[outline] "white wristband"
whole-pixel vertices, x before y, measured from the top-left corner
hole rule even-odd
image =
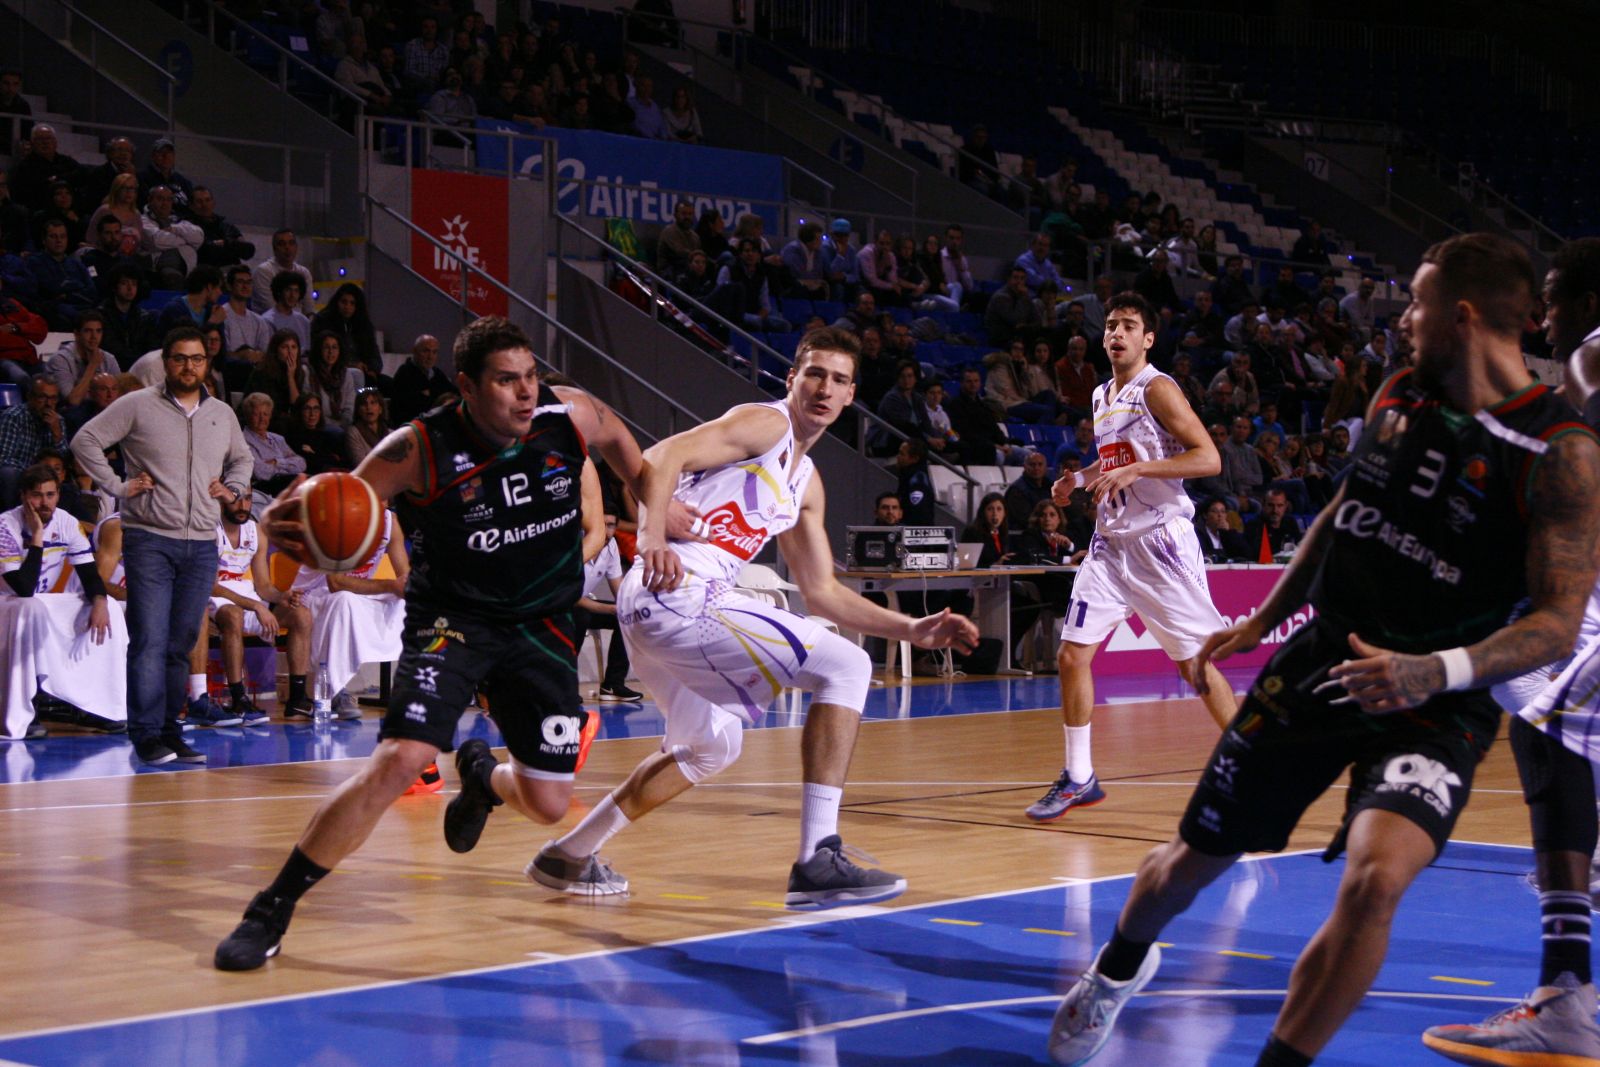
[[[710,530],[709,525],[704,518],[694,518],[691,523],[691,533],[696,536],[703,537],[708,537]]]
[[[1445,674],[1445,691],[1456,691],[1472,688],[1474,680],[1474,670],[1468,653],[1462,646],[1434,653],[1442,662]]]
[[[1073,472],[1073,483],[1074,489],[1082,489],[1085,485],[1085,479],[1081,470]]]

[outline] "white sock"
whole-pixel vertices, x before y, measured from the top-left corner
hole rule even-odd
[[[594,854],[617,833],[629,826],[631,821],[616,804],[614,795],[608,794],[575,828],[555,842],[555,848],[572,859],[580,859]]]
[[[1072,781],[1080,783],[1086,782],[1093,774],[1093,767],[1091,751],[1091,724],[1086,724],[1080,727],[1065,726],[1067,761],[1066,766]]]
[[[189,674],[189,697],[194,700],[207,695],[207,674]]]
[[[811,858],[821,840],[838,833],[838,815],[842,797],[842,788],[806,782],[803,787],[801,818],[801,836],[799,854],[796,862],[803,863]]]

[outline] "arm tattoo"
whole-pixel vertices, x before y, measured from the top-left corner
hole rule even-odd
[[[1444,690],[1446,681],[1443,661],[1433,654],[1420,655],[1395,655],[1390,662],[1390,682],[1396,696],[1405,706],[1412,707],[1419,705],[1435,694]]]
[[[1586,434],[1569,434],[1554,440],[1539,464],[1533,489],[1526,563],[1531,609],[1523,618],[1499,630],[1469,649],[1477,683],[1486,684],[1516,676],[1551,662],[1571,652],[1586,601],[1597,580],[1596,535],[1600,528],[1600,447]]]
[[[375,450],[378,458],[386,462],[396,464],[404,463],[409,457],[414,447],[412,435],[407,433],[392,435],[389,440],[383,443]]]

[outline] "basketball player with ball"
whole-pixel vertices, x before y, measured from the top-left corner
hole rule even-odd
[[[393,500],[414,541],[402,649],[377,748],[364,767],[324,801],[276,878],[251,901],[239,926],[217,946],[213,963],[221,970],[253,970],[277,953],[298,899],[368,837],[385,810],[453,743],[457,721],[482,687],[511,758],[498,764],[484,741],[473,738],[456,755],[462,790],[446,809],[446,844],[459,853],[474,847],[491,810],[504,803],[538,823],[554,823],[566,813],[585,731],[579,700],[571,613],[583,584],[584,512],[603,536],[598,478],[582,476],[590,447],[642,498],[645,491],[641,450],[620,419],[600,402],[577,388],[541,387],[529,338],[506,319],[491,316],[474,321],[457,337],[453,352],[460,402],[433,410],[388,435],[352,474],[295,483],[269,507],[262,525],[271,541],[310,566],[346,570],[369,555],[382,528],[381,501]],[[672,590],[683,574],[671,551],[654,556],[652,588]],[[691,541],[692,510],[679,506],[669,518],[674,530]]]

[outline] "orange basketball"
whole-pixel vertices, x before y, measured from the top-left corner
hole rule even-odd
[[[350,570],[367,560],[377,546],[383,527],[383,510],[373,489],[363,480],[349,473],[330,472],[313,476],[301,485],[299,500],[307,552],[315,566],[322,571],[341,572]]]

